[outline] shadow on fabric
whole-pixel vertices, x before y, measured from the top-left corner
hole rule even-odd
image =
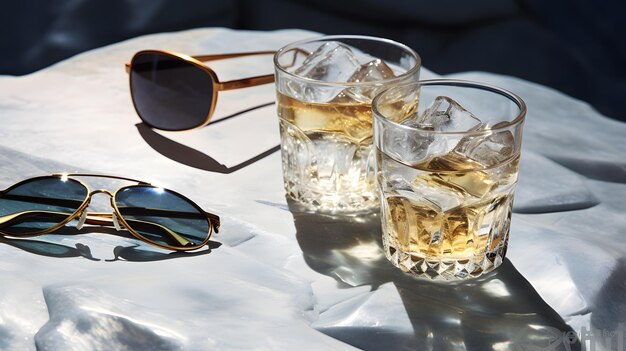
[[[248,166],[272,154],[280,149],[280,145],[271,148],[257,155],[234,166],[230,167],[220,163],[212,157],[202,152],[172,140],[156,132],[144,123],[137,123],[136,127],[140,135],[149,146],[162,155],[176,162],[195,168],[211,172],[226,174],[232,173]],[[207,127],[244,114],[251,111],[275,104],[271,102],[249,108],[221,118],[211,122],[205,127]]]
[[[383,284],[391,283],[396,287],[410,321],[413,334],[385,328],[385,320],[373,321],[371,326],[357,326],[340,322],[335,325],[325,325],[317,330],[364,350],[419,349],[429,345],[428,349],[461,349],[476,350],[505,349],[520,347],[525,349],[580,350],[582,346],[577,341],[565,340],[564,335],[572,330],[554,310],[542,300],[531,284],[519,273],[508,259],[496,270],[480,278],[460,283],[445,284],[420,281],[402,272],[387,261],[383,253],[380,220],[377,213],[361,214],[357,217],[308,213],[298,204],[288,198],[289,209],[294,217],[297,240],[307,263],[314,270],[335,279],[342,290],[360,286],[369,286],[374,293]],[[371,319],[374,315],[357,309],[342,311],[346,318],[361,313],[363,317]],[[342,316],[332,315],[334,321],[345,321]]]
[[[103,261],[100,258],[94,257],[89,246],[81,243],[76,243],[74,247],[70,246],[36,239],[39,237],[33,237],[21,239],[15,239],[0,236],[0,243],[12,246],[21,250],[38,255],[59,258],[82,257],[94,261]],[[113,249],[114,258],[103,260],[107,262],[120,261],[141,262],[158,261],[178,258],[191,257],[209,254],[212,250],[220,247],[221,243],[210,240],[205,248],[198,251],[189,252],[177,251],[166,252],[152,247],[147,244],[143,245],[117,246]],[[75,228],[66,226],[51,234],[47,234],[44,236],[59,235],[63,235],[67,236],[92,233],[94,232],[124,237],[138,240],[125,230],[117,231],[113,228],[97,227],[85,227],[79,230]]]

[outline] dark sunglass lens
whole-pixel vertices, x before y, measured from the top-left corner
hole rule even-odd
[[[130,78],[130,85],[134,103],[138,113],[142,120],[153,127],[166,130],[181,130],[194,128],[202,124],[209,114],[211,106],[213,93],[213,81],[211,76],[204,70],[182,59],[168,55],[156,53],[142,53],[135,56],[131,67]]]
[[[36,178],[16,185],[0,196],[0,232],[11,235],[27,235],[49,229],[68,219],[83,203],[88,195],[88,189],[76,180],[57,177],[45,177],[43,178]]]
[[[115,196],[115,202],[118,209],[123,218],[130,227],[148,240],[161,245],[179,247],[189,247],[198,246],[206,240],[209,234],[209,222],[202,210],[188,200],[170,191],[159,188],[147,186],[134,186],[119,190]]]

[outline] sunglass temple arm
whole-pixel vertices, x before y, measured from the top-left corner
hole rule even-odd
[[[218,90],[223,91],[231,90],[250,87],[271,83],[275,81],[275,78],[273,74],[265,75],[217,83],[218,84]],[[197,60],[204,61],[217,60],[217,59],[260,54],[274,54],[274,51],[268,51],[266,52],[261,52],[242,54],[209,55],[203,56],[194,56]],[[296,58],[299,53],[307,56],[311,54],[311,53],[299,48],[293,49],[294,53],[291,63],[283,66],[286,68],[292,67],[296,63]]]
[[[276,53],[276,51],[258,51],[254,52],[237,53],[219,54],[202,55],[190,56],[198,61],[205,62],[233,58],[249,56],[258,55],[272,55]],[[125,63],[125,69],[126,73],[130,73],[130,69],[131,65],[130,63]]]

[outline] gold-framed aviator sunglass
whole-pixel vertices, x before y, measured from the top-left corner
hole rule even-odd
[[[220,224],[220,217],[203,210],[191,200],[177,192],[152,185],[146,182],[130,178],[106,175],[72,173],[70,174],[56,174],[31,178],[19,182],[0,192],[0,235],[19,238],[36,236],[51,233],[61,228],[73,220],[78,220],[77,226],[78,230],[85,224],[114,226],[118,231],[125,227],[134,237],[147,243],[161,248],[180,251],[196,250],[207,244],[213,231],[218,232]],[[114,192],[104,189],[91,190],[85,183],[73,177],[94,177],[114,179],[136,183],[131,185],[120,187]],[[103,193],[109,196],[112,209],[111,213],[87,212],[93,194]]]
[[[129,75],[130,91],[134,107],[142,122],[153,128],[170,131],[180,131],[198,128],[208,124],[214,112],[217,101],[218,92],[255,86],[274,82],[274,75],[270,74],[222,82],[218,78],[217,74],[203,62],[257,55],[273,55],[276,51],[267,51],[193,56],[162,50],[144,50],[136,53],[130,63],[126,64],[126,70]]]

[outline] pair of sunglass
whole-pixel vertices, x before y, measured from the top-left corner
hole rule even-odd
[[[126,65],[126,69],[129,74],[131,96],[136,111],[143,122],[153,128],[171,131],[178,131],[194,129],[208,124],[214,112],[217,101],[218,92],[255,86],[274,82],[274,75],[272,74],[221,82],[214,71],[202,62],[256,55],[268,55],[276,53],[271,51],[192,56],[160,50],[144,50],[135,54],[130,63]]]
[[[78,219],[77,228],[80,229],[85,223],[94,225],[113,226],[119,231],[124,227],[135,237],[147,243],[161,248],[184,251],[197,249],[207,244],[214,229],[217,233],[221,222],[218,216],[204,211],[198,205],[179,193],[152,185],[146,182],[124,177],[76,173],[72,174],[57,174],[26,179],[0,192],[0,235],[15,237],[29,237],[51,233],[61,228],[73,220]],[[113,193],[104,189],[91,190],[84,182],[70,177],[95,177],[115,179],[137,183],[119,188]],[[93,195],[102,193],[110,195],[113,213],[90,213],[86,211]]]
[[[218,92],[250,87],[274,82],[274,75],[271,74],[221,82],[215,72],[203,62],[257,55],[273,55],[276,51],[268,51],[192,56],[161,50],[144,50],[135,54],[130,63],[126,65],[126,70],[129,74],[131,95],[134,107],[142,122],[153,128],[171,131],[180,131],[198,128],[208,124],[214,112],[217,101]],[[309,55],[311,53],[299,48],[293,50],[293,58],[292,63],[284,66],[289,67],[295,63],[298,54]]]

